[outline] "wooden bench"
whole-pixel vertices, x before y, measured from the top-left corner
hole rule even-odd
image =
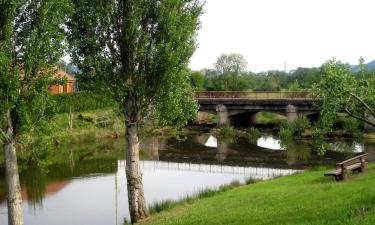
[[[358,173],[361,172],[365,172],[366,158],[367,160],[368,154],[369,153],[366,153],[355,157],[336,164],[336,170],[333,170],[328,172],[323,175],[326,176],[333,176],[335,177],[337,181],[344,180],[347,178],[347,175],[349,171]]]

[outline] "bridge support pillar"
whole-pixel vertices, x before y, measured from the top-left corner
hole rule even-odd
[[[375,127],[369,124],[365,123],[364,125],[364,129],[367,131],[375,131]],[[367,113],[365,113],[365,116],[368,121],[375,123],[375,116],[371,115]]]
[[[216,106],[217,118],[217,125],[218,127],[230,125],[230,121],[229,119],[227,107],[224,105],[218,105]]]
[[[287,105],[286,109],[286,113],[288,121],[289,122],[295,122],[293,121],[297,120],[298,116],[298,108],[295,106],[290,104],[288,105]]]

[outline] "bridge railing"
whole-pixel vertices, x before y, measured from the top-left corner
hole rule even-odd
[[[266,99],[312,99],[312,96],[307,92],[255,92],[233,91],[199,91],[201,92],[196,92],[195,97],[198,99],[213,99],[218,98],[239,99],[253,99],[257,100],[257,99],[261,100]]]

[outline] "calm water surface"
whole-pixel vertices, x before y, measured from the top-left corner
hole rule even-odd
[[[145,193],[148,204],[168,199],[177,200],[207,188],[216,188],[221,185],[236,180],[243,182],[249,177],[267,179],[277,176],[295,173],[311,166],[324,165],[332,165],[336,162],[362,152],[370,152],[370,160],[374,160],[375,143],[346,141],[332,143],[330,148],[334,151],[330,151],[323,157],[317,156],[305,142],[295,142],[283,143],[269,135],[255,140],[242,139],[230,140],[221,140],[207,134],[189,136],[185,139],[166,139],[150,138],[142,141],[141,150],[141,165],[143,174]],[[37,168],[22,168],[21,176],[22,193],[25,224],[34,225],[110,225],[122,224],[125,218],[129,218],[128,211],[126,182],[122,147],[125,145],[122,140],[95,141],[88,139],[71,147],[63,147],[56,150],[54,157],[58,159],[56,163],[44,171]],[[7,224],[7,213],[4,189],[4,177],[0,176],[0,224]]]

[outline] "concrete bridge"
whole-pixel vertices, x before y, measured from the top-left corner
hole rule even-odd
[[[251,124],[254,123],[256,113],[261,112],[270,112],[282,115],[287,117],[289,121],[294,121],[300,116],[316,117],[319,115],[319,111],[314,106],[315,100],[306,92],[196,92],[196,98],[200,106],[199,111],[214,114],[216,114],[218,119],[218,126],[226,125],[230,125],[237,121],[246,121]]]

